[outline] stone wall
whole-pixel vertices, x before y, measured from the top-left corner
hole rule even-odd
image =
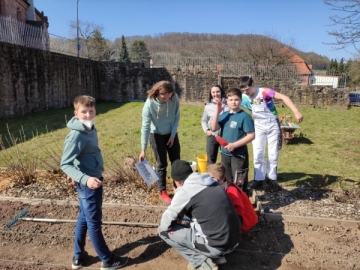
[[[213,85],[218,84],[218,77],[217,72],[210,71],[202,72],[195,72],[185,71],[175,68],[167,69],[172,78],[175,83],[176,87],[176,91],[179,95],[182,102],[199,102],[203,103],[208,101],[209,93],[210,89]]]
[[[160,80],[171,80],[169,73],[164,69],[156,69],[144,68],[136,64],[128,63],[100,62],[19,46],[0,42],[0,117],[19,115],[47,109],[72,106],[72,102],[75,96],[82,94],[92,95],[99,100],[111,100],[119,102],[134,100],[142,100],[146,98],[146,91],[156,82]]]
[[[145,100],[147,96],[147,92],[152,86],[155,83],[162,80],[167,80],[172,81],[171,77],[167,70],[162,68],[155,69],[149,68],[144,68],[141,64],[109,62],[100,62],[99,71],[102,75],[99,80],[101,92],[99,93],[98,98],[104,100],[120,102],[135,100]],[[175,82],[172,83],[175,87]]]
[[[326,108],[333,107],[347,107],[349,104],[349,95],[350,89],[337,89],[327,86],[310,86],[298,85],[289,80],[255,80],[256,86],[263,87],[270,87],[283,94],[287,95],[297,106],[308,107]],[[222,86],[225,91],[234,87],[239,88],[239,76],[229,76],[223,77],[218,75],[217,71],[197,72],[184,72],[177,69],[168,69],[169,72],[176,83],[178,88],[177,91],[180,95],[181,101],[186,102],[207,102],[211,86],[218,84]]]
[[[227,77],[220,77],[216,71],[187,71],[176,68],[146,68],[138,64],[130,63],[100,62],[9,44],[0,42],[0,117],[4,117],[18,115],[55,108],[72,106],[72,102],[75,96],[81,94],[93,95],[97,100],[103,100],[121,102],[135,100],[146,100],[146,93],[155,82],[162,80],[171,80],[182,102],[191,102],[202,103],[207,102],[210,88],[215,84],[221,84],[225,90],[234,87],[238,87],[239,81],[239,76]],[[274,80],[255,81],[258,86],[267,86],[289,96],[297,106],[306,106],[326,108],[331,107],[346,107],[349,103],[349,95],[350,89],[344,90],[318,86],[313,87],[297,85],[291,82]]]
[[[329,86],[307,86],[295,84],[290,80],[254,80],[256,85],[260,87],[267,87],[272,88],[281,93],[288,96],[293,101],[295,105],[303,107],[315,107],[319,108],[342,107],[347,107],[350,101],[349,98],[350,89],[335,89]],[[234,87],[238,87],[239,83],[239,77],[219,77],[220,86],[221,84],[225,90]]]

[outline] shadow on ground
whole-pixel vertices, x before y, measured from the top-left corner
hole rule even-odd
[[[282,264],[283,257],[290,252],[294,245],[289,235],[285,234],[284,229],[284,224],[281,222],[268,221],[261,217],[259,217],[259,223],[248,233],[243,235],[240,245],[230,254],[226,255],[227,263],[218,268],[222,270],[247,269],[255,270],[266,269],[278,269]]]
[[[289,236],[284,233],[284,224],[281,222],[268,221],[261,217],[260,216],[259,223],[248,233],[243,235],[240,245],[231,253],[226,255],[227,263],[218,268],[222,270],[249,269],[255,270],[259,269],[277,269],[281,266],[283,257],[291,251],[293,244]],[[127,266],[143,264],[156,258],[161,258],[166,251],[171,248],[157,236],[150,236],[127,244],[114,250],[116,254],[126,254],[142,245],[146,245],[146,249],[137,257],[129,259],[129,262]],[[175,251],[173,261],[175,262],[180,255]]]
[[[288,141],[288,144],[305,144],[309,145],[314,144],[310,139],[306,137],[306,134],[301,133],[298,135],[299,134],[294,134],[292,139]]]
[[[120,255],[129,253],[132,250],[142,245],[146,245],[146,249],[140,255],[135,258],[130,258],[128,264],[127,263],[128,266],[146,263],[146,262],[159,257],[167,250],[171,247],[165,243],[159,236],[150,236],[145,238],[138,240],[134,242],[128,243],[114,250],[114,253]]]
[[[321,200],[330,199],[335,202],[348,203],[352,203],[356,204],[356,201],[360,195],[359,182],[352,179],[344,179],[339,176],[314,174],[294,173],[279,173],[278,178],[278,182],[281,184],[285,184],[290,181],[295,188],[278,188],[273,186],[266,182],[261,190],[257,191],[258,197],[265,212],[270,211],[270,209],[277,209],[294,203],[299,200],[308,202],[310,201],[314,203]]]

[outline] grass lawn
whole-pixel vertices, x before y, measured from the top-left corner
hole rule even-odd
[[[305,108],[299,108],[305,119],[294,133],[295,137],[290,144],[284,144],[280,152],[278,172],[279,176],[278,180],[284,186],[305,186],[335,188],[342,187],[351,188],[360,182],[360,137],[360,108],[354,107],[348,110],[336,110]],[[16,167],[20,163],[25,164],[29,162],[40,169],[55,169],[59,167],[59,162],[65,137],[69,130],[66,126],[66,121],[73,116],[73,108],[61,108],[19,117],[0,119],[0,132],[2,148],[0,152],[0,167]],[[142,102],[116,103],[110,101],[97,104],[97,115],[95,123],[98,131],[100,146],[103,151],[106,171],[116,171],[116,167],[123,163],[124,157],[129,155],[137,157],[140,152],[140,138]],[[181,146],[181,157],[186,160],[197,161],[197,155],[205,153],[205,145],[206,139],[200,124],[203,111],[203,105],[181,104],[181,118],[178,132]],[[278,107],[279,113],[290,115],[291,111],[287,108]],[[149,161],[153,162],[152,151],[149,144],[147,153]],[[253,165],[250,161],[250,181],[253,176]],[[250,160],[252,160],[252,148],[249,144]]]

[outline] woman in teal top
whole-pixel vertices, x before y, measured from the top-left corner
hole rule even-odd
[[[150,144],[156,158],[156,173],[159,178],[158,183],[158,188],[160,192],[160,199],[167,204],[171,204],[171,199],[166,192],[167,158],[168,154],[171,163],[175,160],[180,158],[180,145],[177,133],[180,118],[179,99],[170,82],[166,81],[160,81],[153,86],[148,92],[148,97],[144,105],[142,112],[141,145],[141,152],[138,159],[141,161],[145,159],[148,140],[150,137]]]

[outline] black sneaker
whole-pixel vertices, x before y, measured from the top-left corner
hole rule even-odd
[[[277,191],[281,191],[282,189],[282,187],[280,186],[276,180],[268,180],[268,184],[272,190]]]
[[[112,259],[108,262],[102,262],[101,266],[101,270],[119,269],[120,268],[126,265],[128,261],[128,257],[124,256],[117,256],[113,254]]]
[[[263,185],[263,181],[261,181],[253,180],[250,186],[250,189],[256,189],[254,190],[261,188]]]
[[[86,257],[88,253],[85,250],[79,258],[77,258],[73,257],[72,262],[72,269],[78,269],[82,267],[83,261],[85,257],[85,255]]]
[[[72,267],[70,268],[74,269],[78,269],[82,267],[83,262],[83,258],[77,258],[73,257],[72,263]]]

